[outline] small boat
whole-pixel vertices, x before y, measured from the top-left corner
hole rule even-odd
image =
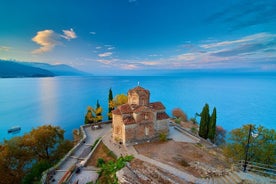
[[[10,127],[12,128],[8,129],[8,133],[13,133],[18,132],[22,129],[21,128],[20,126],[13,126],[15,127]]]

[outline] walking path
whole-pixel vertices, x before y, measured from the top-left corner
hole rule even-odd
[[[259,184],[274,183],[276,184],[275,180],[271,179],[272,178],[265,177],[251,173],[246,173],[234,171],[229,173],[229,175],[215,177],[207,178],[198,178],[192,175],[166,164],[160,162],[145,156],[138,153],[134,147],[135,146],[128,146],[122,145],[112,140],[111,132],[104,136],[102,140],[105,145],[117,155],[117,157],[121,156],[132,155],[136,158],[141,160],[152,164],[180,178],[189,183],[200,184],[209,184],[232,183],[240,183],[245,180],[249,181],[253,184]],[[173,133],[170,133],[169,138],[176,139],[175,141],[195,143],[198,142],[197,138],[194,139],[190,137],[192,135],[187,135],[180,131],[174,129]],[[171,132],[172,127],[170,127]]]
[[[207,179],[197,178],[187,173],[173,167],[150,158],[143,155],[139,154],[136,150],[133,145],[127,146],[123,145],[116,142],[112,140],[111,124],[103,124],[101,129],[92,130],[90,126],[85,126],[84,131],[86,135],[85,139],[78,148],[65,159],[62,163],[56,170],[52,180],[51,184],[58,184],[59,182],[69,169],[78,164],[83,160],[86,159],[91,152],[91,148],[94,143],[98,138],[102,137],[102,141],[117,157],[129,155],[132,155],[136,158],[141,160],[152,164],[190,183],[200,184],[204,184],[225,183],[231,182],[232,183],[239,183],[245,179],[249,179],[251,175],[249,173],[245,174],[240,172],[233,172],[228,175],[220,177],[209,178]],[[98,177],[97,168],[93,167],[83,167],[80,173],[76,174],[76,173],[73,174],[68,182],[70,184],[85,184],[91,181],[95,182]],[[170,127],[170,133],[169,137],[177,141],[195,143],[199,141],[195,138],[191,137],[191,135],[185,135],[188,134]],[[264,183],[260,181],[276,181],[274,180],[258,180],[259,183]]]
[[[109,132],[111,128],[111,124],[103,124],[101,129],[93,130],[92,131],[91,126],[84,126],[84,131],[86,135],[85,139],[78,148],[65,159],[62,163],[56,170],[54,175],[51,181],[51,184],[58,184],[59,182],[66,173],[71,168],[76,165],[78,164],[88,156],[91,151],[91,148],[95,141],[99,138],[105,135]],[[72,176],[73,177],[69,180],[72,181],[69,183],[73,183],[79,180],[78,184],[86,183],[93,180],[96,180],[98,176],[95,169],[84,168],[80,174]]]
[[[150,163],[169,172],[170,173],[188,182],[197,183],[204,183],[206,182],[201,182],[201,180],[193,176],[171,166],[152,159],[143,155],[139,154],[134,147],[135,146],[127,146],[119,144],[112,140],[111,134],[106,134],[108,135],[104,136],[102,140],[104,144],[118,156],[133,155],[134,157],[146,162]],[[193,141],[188,137],[182,134],[182,136],[180,135],[175,135],[180,141],[185,142],[186,140],[189,142]],[[179,134],[177,133],[181,134],[181,133],[177,131],[174,133]]]

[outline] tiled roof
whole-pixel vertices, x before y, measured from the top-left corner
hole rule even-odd
[[[138,94],[144,94],[145,93],[149,95],[150,91],[149,93],[149,90],[147,90],[144,88],[140,86],[138,86],[134,88],[129,90],[128,93],[131,93],[136,92]]]
[[[165,110],[165,106],[160,102],[152,102],[154,103],[150,103],[149,105],[152,109],[157,110]]]
[[[118,108],[114,110],[113,109],[112,113],[117,115],[121,115],[121,113],[119,109]]]
[[[124,104],[118,107],[118,108],[121,112],[121,114],[127,114],[132,113],[132,110],[129,104]]]
[[[134,124],[136,123],[132,115],[124,115],[123,118],[123,122],[125,125]]]
[[[137,108],[133,110],[134,113],[141,112],[148,112],[152,111],[149,107],[145,106],[138,106]]]
[[[157,113],[157,120],[159,120],[168,119],[169,117],[166,112],[159,112],[161,113]]]

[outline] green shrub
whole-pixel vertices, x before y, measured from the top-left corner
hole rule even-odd
[[[180,118],[176,118],[175,121],[175,123],[180,124],[181,120]]]
[[[189,163],[188,163],[183,159],[181,159],[180,164],[181,165],[185,167],[189,167],[190,166]]]
[[[101,167],[104,163],[105,165],[105,162],[103,158],[99,158],[97,161],[97,167]]]
[[[193,127],[190,129],[192,133],[197,134],[198,130],[197,132],[197,128]]]
[[[195,124],[198,124],[198,121],[197,123],[196,118],[191,118],[190,121],[191,121]]]
[[[97,182],[98,183],[109,183],[116,184],[118,183],[118,179],[116,176],[116,172],[124,167],[126,163],[127,162],[131,161],[134,157],[130,155],[123,157],[119,157],[115,162],[113,161],[109,161],[105,163],[104,163],[100,166],[101,170],[99,172],[100,177]]]
[[[159,140],[163,142],[165,142],[167,139],[167,134],[165,133],[160,133],[159,136]]]

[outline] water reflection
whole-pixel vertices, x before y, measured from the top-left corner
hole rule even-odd
[[[39,98],[40,104],[39,102],[40,108],[39,106],[40,111],[39,115],[40,115],[39,119],[41,119],[42,123],[53,124],[54,122],[57,118],[58,114],[57,115],[58,110],[58,106],[57,99],[58,101],[57,94],[58,94],[57,90],[58,86],[56,80],[53,78],[42,78],[38,84],[38,88]]]

